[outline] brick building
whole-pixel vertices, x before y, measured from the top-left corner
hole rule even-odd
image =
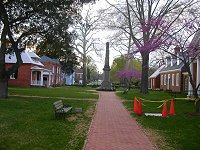
[[[82,84],[83,80],[83,69],[81,68],[79,69],[78,67],[75,71],[75,83],[80,84]]]
[[[44,64],[44,68],[51,71],[51,73],[49,76],[48,72],[44,72],[44,83],[49,82],[50,85],[58,85],[63,84],[63,80],[61,66],[58,59],[52,59],[46,56],[42,56],[40,61]]]
[[[157,83],[160,82],[160,89],[165,90],[163,91],[169,90],[175,92],[188,92],[188,96],[190,96],[192,92],[192,88],[190,84],[189,85],[189,80],[188,71],[187,73],[183,62],[179,60],[179,57],[181,57],[180,54],[179,50],[175,49],[175,55],[179,55],[180,56],[176,57],[170,56],[166,57],[166,62],[163,68],[154,72],[154,74],[159,71],[160,77],[160,78],[150,77],[150,86],[152,89],[156,87],[153,86],[157,86],[158,87]],[[200,59],[198,56],[197,59],[193,62],[190,65],[190,69],[193,77],[196,84],[198,84],[200,80]]]
[[[174,53],[175,51],[174,55],[166,57],[166,64],[164,68],[160,70],[160,89],[166,90],[170,90],[176,92],[186,92],[188,93],[188,97],[192,97],[193,95],[193,90],[192,86],[189,81],[189,77],[188,72],[187,73],[184,64],[180,59],[184,57],[185,58],[189,59],[190,69],[195,86],[199,88],[198,90],[198,94],[200,98],[200,86],[198,87],[198,86],[200,83],[200,56],[198,52],[199,52],[197,48],[197,53],[193,56],[188,57],[188,53],[180,52],[180,48],[178,47],[176,47]],[[190,44],[191,45],[197,47],[199,47],[200,43],[200,30],[198,30],[194,36]]]
[[[25,87],[49,87],[55,84],[61,84],[61,74],[61,68],[57,61],[54,65],[54,70],[47,65],[47,67],[45,62],[44,65],[41,61],[41,58],[33,52],[31,52],[23,51],[21,54],[21,59],[22,57],[23,64],[21,64],[17,72],[13,73],[8,81],[8,85],[12,86]],[[11,66],[17,62],[16,57],[14,53],[12,54],[8,54],[5,56],[6,68],[7,69],[11,67]]]
[[[160,70],[160,89],[173,91],[174,92],[179,92],[184,91],[183,76],[183,72],[185,72],[184,68],[184,64],[182,62],[176,61],[173,62],[173,59],[169,60],[171,59],[167,58],[167,62],[165,67],[164,68]]]

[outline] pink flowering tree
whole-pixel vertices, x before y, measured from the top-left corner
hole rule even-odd
[[[166,44],[166,40],[169,38],[168,35],[169,32],[173,32],[172,35],[178,32],[182,29],[178,28],[179,25],[176,21],[191,17],[184,14],[191,8],[195,8],[194,5],[197,6],[198,1],[188,0],[189,1],[177,0],[170,0],[166,1],[160,0],[127,0],[122,5],[118,5],[112,4],[108,2],[109,4],[115,8],[117,12],[121,14],[119,18],[125,20],[121,26],[117,28],[122,30],[126,33],[130,35],[131,39],[133,44],[132,49],[129,54],[133,56],[139,53],[142,59],[142,63],[141,86],[140,92],[145,94],[148,93],[148,79],[149,61],[149,57],[150,53],[157,50],[161,47]]]
[[[133,42],[135,46],[134,50],[132,51],[132,55],[134,55],[139,52],[141,54],[142,60],[142,74],[141,79],[142,77],[141,84],[141,93],[148,93],[148,80],[149,60],[149,56],[151,52],[156,50],[160,48],[162,45],[166,44],[166,40],[168,39],[168,32],[173,31],[172,35],[173,34],[180,31],[178,30],[174,30],[178,24],[176,24],[177,20],[184,16],[184,12],[190,7],[195,4],[195,2],[191,0],[184,3],[182,3],[179,1],[172,0],[166,1],[164,3],[160,0],[156,1],[151,0],[145,1],[136,0],[134,1],[135,7],[133,7],[133,5],[130,0],[126,0],[127,6],[128,18],[130,34],[132,38]],[[136,33],[136,28],[133,27],[133,20],[136,20],[138,26],[137,31]]]
[[[135,69],[125,68],[127,69],[123,69],[117,72],[117,75],[120,80],[124,83],[126,88],[129,89],[130,89],[131,83],[133,79],[140,79],[141,77],[141,72],[134,70]]]

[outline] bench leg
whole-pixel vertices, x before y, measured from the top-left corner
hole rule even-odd
[[[55,117],[56,119],[60,118],[61,119],[65,119],[65,113],[55,113]]]

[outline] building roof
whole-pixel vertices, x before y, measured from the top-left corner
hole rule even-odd
[[[27,52],[26,50],[22,52],[21,55],[22,60],[24,64],[32,64],[42,66],[44,66],[41,62],[36,60],[35,58],[39,58],[37,59],[41,58],[38,56],[33,52]],[[5,58],[5,62],[8,63],[12,63],[10,64],[15,63],[17,62],[17,61],[15,53],[11,53],[13,54],[6,54]]]
[[[44,55],[41,57],[41,62],[50,62],[54,63],[59,64],[59,60],[57,59],[53,59]]]
[[[32,58],[36,58],[40,59],[40,57],[36,54],[33,52],[28,52],[29,56]]]
[[[160,74],[160,70],[164,68],[165,65],[163,65],[159,67],[149,78],[155,78]]]
[[[170,71],[180,69],[184,66],[184,64],[182,61],[178,66],[175,62],[175,65],[174,63],[172,67],[170,63],[168,66],[161,69],[160,72],[166,71]]]
[[[191,44],[196,46],[200,44],[199,41],[200,43],[200,30],[198,30],[195,34],[191,42]]]

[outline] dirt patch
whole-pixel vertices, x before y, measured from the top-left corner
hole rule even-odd
[[[83,114],[89,117],[92,117],[93,115],[95,110],[94,106],[92,107],[91,107]]]
[[[174,147],[170,146],[170,144],[166,142],[165,138],[162,136],[156,131],[152,129],[146,128],[145,130],[143,127],[143,130],[153,144],[154,142],[156,147],[158,150],[165,150],[163,149],[170,150],[175,150]]]
[[[67,116],[67,120],[70,122],[76,121],[78,118],[78,116],[76,115],[72,115],[68,117]]]
[[[89,108],[88,108],[84,114],[77,114],[73,116],[70,117],[70,120],[75,121],[73,120],[77,120],[78,122],[72,135],[73,136],[71,140],[68,142],[68,146],[69,148],[72,147],[76,147],[80,141],[80,139],[85,138],[87,134],[87,130],[88,132],[90,122],[86,121],[89,119],[85,119],[84,116],[88,118],[92,118],[93,115],[95,110],[95,105],[94,105]]]

